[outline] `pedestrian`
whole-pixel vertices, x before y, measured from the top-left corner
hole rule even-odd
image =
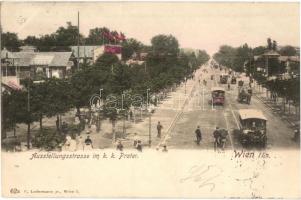
[[[116,149],[120,151],[123,151],[123,146],[120,140],[119,139]]]
[[[131,109],[129,113],[130,115],[130,120],[134,119],[133,118],[133,113]]]
[[[74,124],[76,127],[77,133],[80,134],[81,130],[80,131],[81,127],[80,120],[78,116],[75,116],[74,123]]]
[[[138,142],[138,137],[137,133],[134,133],[133,143],[134,141],[133,145],[135,148]]]
[[[76,138],[76,142],[77,148],[75,149],[80,150],[84,150],[84,144],[82,136],[78,135]]]
[[[72,139],[73,138],[69,135],[66,136],[66,141],[63,146],[63,150],[66,151],[75,151],[76,149],[76,141]]]
[[[295,130],[294,131],[294,135],[293,140],[297,142],[301,141],[300,140],[300,131],[301,130],[297,129]]]
[[[228,90],[230,90],[230,83],[228,83]]]
[[[62,132],[66,135],[68,132],[68,124],[64,121],[62,124]]]
[[[79,118],[80,122],[80,131],[83,131],[85,128],[85,119],[83,119],[81,118],[83,117]]]
[[[89,123],[87,130],[86,129],[86,134],[90,134],[92,131],[92,127]]]
[[[219,127],[216,127],[216,128],[213,133],[214,141],[214,149],[216,150],[218,144],[220,144],[220,140],[219,142],[220,138],[220,132]]]
[[[157,136],[159,138],[161,138],[161,131],[163,127],[160,123],[160,121],[158,121],[157,128],[157,133],[158,131]]]
[[[142,144],[140,140],[137,141],[136,149],[141,152],[142,152]]]
[[[88,137],[86,138],[84,143],[85,143],[84,151],[85,150],[89,150],[93,149],[92,139],[91,141],[90,136],[86,136]]]
[[[196,139],[197,145],[200,145],[201,139],[202,141],[202,136],[200,128],[200,126],[197,126],[197,129],[195,131],[196,137],[197,141]]]

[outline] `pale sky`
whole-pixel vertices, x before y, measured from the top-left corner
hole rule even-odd
[[[75,26],[77,23],[77,12],[80,11],[80,32],[86,36],[91,28],[107,26],[110,29],[124,32],[127,38],[132,37],[137,39],[145,44],[150,44],[150,39],[157,34],[173,34],[178,40],[181,47],[186,48],[204,49],[211,54],[215,53],[221,44],[227,44],[233,46],[238,46],[246,42],[253,47],[266,44],[266,39],[270,37],[278,42],[279,45],[290,45],[299,46],[299,30],[300,26],[299,17],[299,3],[208,3],[194,2],[190,3],[184,2],[160,2],[155,3],[143,2],[100,2],[80,3],[76,2],[68,3],[60,3],[2,3],[1,18],[3,31],[16,32],[21,40],[30,35],[37,35],[51,33],[57,30],[58,26],[65,26],[67,21],[71,21]]]

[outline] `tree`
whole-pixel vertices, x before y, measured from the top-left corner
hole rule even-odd
[[[56,38],[55,34],[47,34],[45,35],[40,37],[40,42],[38,44],[37,49],[40,51],[53,51],[56,47],[57,41],[56,43]]]
[[[101,45],[109,43],[109,41],[106,37],[105,38],[103,33],[105,32],[109,32],[109,29],[105,27],[101,27],[103,28],[98,28],[90,29],[89,34],[85,41],[87,42],[84,42],[88,45]]]
[[[213,55],[213,58],[221,65],[225,66],[232,67],[233,65],[234,58],[236,54],[237,53],[235,48],[227,45],[222,45],[219,49],[219,51]]]
[[[1,121],[2,127],[1,125],[2,131],[2,138],[6,138],[6,131],[10,129],[14,129],[14,135],[16,135],[15,128],[17,123],[21,123],[26,121],[25,120],[27,116],[27,112],[26,107],[23,102],[26,102],[26,95],[24,92],[17,90],[13,90],[9,92],[9,91],[6,90],[2,92],[2,94]]]
[[[277,43],[274,39],[272,46],[272,48],[275,52],[277,49]]]
[[[140,54],[142,47],[143,49],[143,44],[135,39],[131,38],[129,39],[128,39],[123,42],[122,43],[122,59],[124,60],[128,60],[134,53],[139,54]]]
[[[49,117],[65,113],[70,109],[72,105],[70,102],[72,102],[72,99],[70,99],[70,84],[66,80],[54,78],[44,80],[44,82],[33,84],[30,89],[31,89],[31,94],[33,98],[31,105],[31,109],[34,114],[39,117],[40,125],[40,130],[43,130],[42,121],[44,116]]]
[[[176,56],[179,52],[179,46],[178,41],[174,36],[170,35],[165,35],[161,34],[161,35],[154,36],[151,40],[152,48],[153,52],[155,55],[164,56],[171,55]]]
[[[118,57],[114,54],[109,53],[105,53],[99,57],[96,61],[95,66],[97,66],[101,68],[106,70],[107,71],[112,71],[115,69],[113,69],[115,64],[119,63],[119,61]]]
[[[90,106],[90,99],[93,95],[97,93],[98,94],[100,89],[103,88],[104,92],[105,93],[110,90],[108,80],[109,80],[109,76],[111,72],[101,68],[98,66],[89,66],[91,67],[84,68],[78,71],[71,77],[70,81],[71,87],[70,92],[70,96],[72,100],[72,105],[77,108],[77,112],[80,113],[80,108],[84,107],[85,106]]]
[[[40,39],[35,36],[27,36],[23,41],[25,45],[35,46],[38,47],[40,46],[40,41],[41,43]]]
[[[67,22],[67,27],[60,26],[56,31],[56,32],[49,34],[43,35],[39,38],[38,38],[34,36],[28,36],[24,41],[25,44],[37,46],[38,51],[70,51],[70,46],[75,45],[77,45],[78,41],[78,27],[71,24],[71,22]],[[80,44],[84,44],[84,36],[80,34],[79,36],[80,38]]]
[[[30,94],[31,91],[32,81],[28,79],[25,79],[24,82],[25,89],[23,90],[16,90],[11,92],[9,99],[10,106],[6,107],[4,107],[4,113],[10,113],[10,115],[7,119],[11,122],[9,124],[23,123],[27,124],[27,144],[28,148],[30,148],[31,138],[31,123],[37,121],[38,117],[34,111],[36,110],[32,109],[31,108],[31,102],[35,101],[34,100],[34,96]]]
[[[18,51],[20,46],[21,46],[22,43],[21,42],[18,37],[16,33],[6,32],[7,33],[2,33],[1,38],[2,49],[4,46],[7,50],[12,51]]]
[[[245,43],[244,45],[237,48],[236,50],[236,54],[234,58],[233,65],[233,69],[236,71],[241,72],[245,69],[243,68],[246,61],[250,61],[252,57],[252,49],[248,47],[249,46]]]
[[[280,55],[285,56],[295,56],[297,53],[296,48],[292,46],[287,45],[287,46],[282,47],[280,50]]]
[[[197,57],[198,65],[202,65],[206,63],[208,60],[209,62],[210,57],[205,50],[199,50],[198,53]]]
[[[252,52],[254,56],[258,56],[263,54],[266,48],[267,47],[261,46],[257,46],[259,47],[255,47],[252,51]]]
[[[268,38],[267,41],[267,46],[269,50],[272,50],[272,42],[271,38]]]
[[[78,27],[71,24],[71,22],[67,22],[67,27],[59,27],[58,29],[55,33],[56,39],[56,45],[57,43],[56,49],[59,50],[69,50],[69,46],[76,45],[77,45],[78,41]],[[81,34],[79,35],[80,43],[83,43],[84,39],[84,38]]]

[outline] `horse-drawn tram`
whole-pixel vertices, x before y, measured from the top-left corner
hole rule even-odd
[[[214,105],[224,105],[225,101],[225,89],[221,87],[213,87],[211,90],[212,98],[211,103]]]
[[[238,112],[240,124],[240,141],[242,145],[247,146],[257,144],[262,145],[260,146],[265,147],[267,142],[267,128],[266,130],[267,123],[267,119],[263,114],[261,110],[251,109],[240,109]]]

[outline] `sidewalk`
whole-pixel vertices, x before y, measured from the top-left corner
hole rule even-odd
[[[267,98],[267,89],[258,85],[255,81],[254,84],[253,89],[254,93],[253,94],[269,108],[271,109],[273,113],[285,121],[293,128],[300,125],[300,119],[299,115],[298,108],[291,104],[289,105],[283,103],[284,99],[285,98],[280,97],[279,96],[277,101],[276,101],[270,98],[270,93],[269,93]]]
[[[185,83],[181,84],[175,91],[169,93],[166,99],[165,99],[155,108],[155,112],[150,117],[148,113],[143,113],[143,117],[142,121],[135,123],[131,121],[125,121],[126,133],[126,138],[116,138],[121,140],[123,145],[125,149],[129,148],[133,148],[134,133],[137,133],[138,139],[142,141],[143,146],[149,148],[149,126],[151,121],[151,147],[156,148],[166,135],[177,114],[181,109],[187,96],[191,93],[194,85],[194,80],[187,80],[186,87],[186,96],[185,93]],[[115,144],[113,144],[112,137],[112,127],[111,123],[106,119],[102,124],[100,134],[93,131],[90,135],[94,145],[94,148],[115,148]],[[119,120],[116,124],[116,128],[115,128],[117,137],[118,137],[118,133],[122,133],[123,127],[123,120]],[[159,120],[163,127],[161,135],[161,139],[157,137],[157,129],[156,127]],[[83,136],[84,138],[86,134],[84,132]]]

